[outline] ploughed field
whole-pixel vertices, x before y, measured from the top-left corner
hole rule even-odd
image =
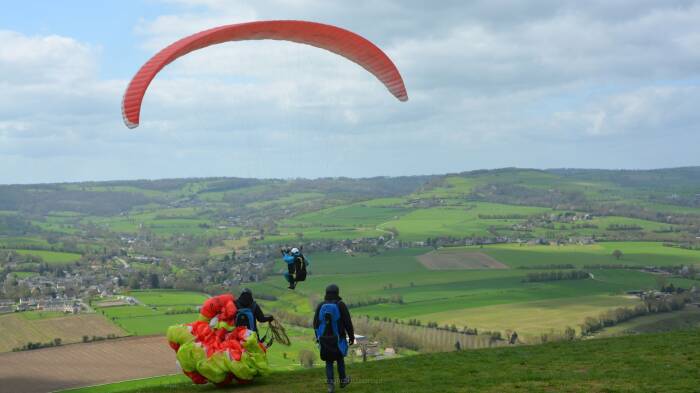
[[[0,393],[41,393],[73,387],[94,385],[174,373],[179,373],[172,351],[162,336],[119,339],[83,344],[68,345],[29,351],[0,354]]]

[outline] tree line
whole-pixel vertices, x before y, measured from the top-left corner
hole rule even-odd
[[[690,299],[687,293],[682,293],[658,298],[652,297],[645,298],[643,304],[632,307],[621,307],[609,310],[602,313],[597,317],[587,317],[580,326],[582,336],[587,336],[599,331],[606,327],[613,326],[640,316],[651,314],[669,312],[683,309],[685,305]]]
[[[530,265],[520,266],[516,268],[518,269],[531,270],[542,270],[549,269],[554,270],[559,269],[563,270],[570,269],[575,269],[575,266],[572,264],[545,264],[543,265]]]
[[[374,305],[388,303],[400,304],[404,304],[403,296],[399,294],[396,294],[386,297],[381,296],[361,299],[351,299],[344,301],[348,308],[355,308]]]
[[[528,273],[522,280],[522,282],[545,282],[549,281],[572,280],[577,280],[590,278],[590,274],[588,272],[581,270],[574,270],[572,271],[560,271],[542,272],[538,272]]]

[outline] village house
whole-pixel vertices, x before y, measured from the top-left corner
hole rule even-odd
[[[15,302],[13,300],[7,299],[0,299],[0,314],[3,313],[9,313],[14,311],[14,306]]]

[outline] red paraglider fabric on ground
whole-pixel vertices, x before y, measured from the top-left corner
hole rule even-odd
[[[258,375],[262,375],[270,369],[266,359],[267,348],[259,341],[257,333],[248,329],[247,326],[235,326],[236,307],[234,298],[230,293],[206,299],[200,310],[199,320],[190,323],[170,326],[166,334],[170,347],[175,350],[177,359],[183,371],[196,384],[212,383],[222,386],[233,382],[246,383]]]

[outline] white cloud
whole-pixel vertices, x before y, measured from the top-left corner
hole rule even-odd
[[[27,35],[0,30],[0,86],[0,166],[33,168],[23,175],[2,174],[0,181],[232,175],[257,176],[314,176],[430,173],[503,166],[659,166],[700,164],[698,157],[688,146],[700,145],[699,127],[700,77],[700,2],[696,1],[493,1],[443,1],[437,6],[421,1],[357,1],[350,7],[340,2],[304,0],[218,1],[168,0],[174,11],[151,19],[135,20],[134,33],[142,42],[141,50],[149,54],[184,36],[215,25],[265,19],[305,19],[335,24],[357,32],[374,41],[390,55],[403,74],[411,100],[399,104],[376,79],[361,68],[336,55],[314,48],[283,42],[235,42],[194,52],[166,67],[154,81],[144,100],[140,129],[128,132],[120,122],[119,103],[127,80],[100,80],[101,50],[68,37]]]
[[[66,85],[93,76],[97,66],[93,55],[94,49],[73,39],[54,35],[44,36],[26,36],[12,31],[0,30],[0,40],[3,44],[0,48],[0,82],[4,85],[21,85],[25,88],[40,84]]]
[[[585,134],[602,137],[618,134],[633,138],[647,137],[651,135],[682,135],[689,132],[696,133],[698,125],[697,102],[700,102],[700,86],[678,86],[646,87],[605,97],[599,101],[592,102],[577,111],[568,111],[555,114],[555,128],[564,133]]]

